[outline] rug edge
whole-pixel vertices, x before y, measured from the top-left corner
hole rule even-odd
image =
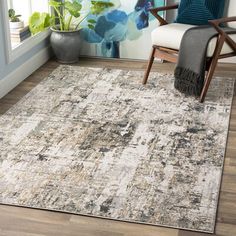
[[[223,176],[225,165],[225,161],[229,137],[230,119],[231,121],[232,114],[233,102],[235,93],[236,79],[236,78],[228,77],[231,78],[233,83],[232,92],[232,96],[230,106],[229,116],[228,118],[227,133],[224,147],[224,156],[223,163],[221,169],[220,178],[217,196],[217,206],[215,210],[214,219],[213,233],[212,234],[216,232],[217,218],[219,208],[220,198],[221,190],[223,182]]]
[[[38,210],[43,211],[56,213],[73,215],[76,216],[86,217],[100,219],[118,222],[130,223],[134,224],[150,226],[157,227],[173,229],[179,230],[183,230],[193,232],[198,232],[203,233],[214,234],[214,231],[209,230],[209,231],[193,229],[180,227],[176,227],[162,224],[155,224],[138,221],[126,220],[124,220],[112,218],[100,216],[94,216],[96,215],[78,213],[66,211],[52,209],[32,207],[28,206],[12,204],[4,203],[0,202],[0,205],[5,206],[22,208],[34,210]]]

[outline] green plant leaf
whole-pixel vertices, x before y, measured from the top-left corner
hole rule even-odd
[[[51,25],[51,18],[49,14],[47,13],[42,13],[42,18],[44,18],[44,28],[50,27]]]
[[[8,11],[8,15],[11,22],[20,22],[19,16],[20,17],[22,16],[20,15],[16,15],[15,10],[13,9],[9,9]]]
[[[11,18],[15,16],[15,10],[13,9],[9,9],[8,12],[9,18]]]
[[[79,2],[75,1],[71,2],[69,1],[65,1],[65,8],[70,14],[76,18],[80,17],[80,10],[82,9],[82,5]]]
[[[29,28],[32,34],[35,34],[44,30],[51,25],[51,18],[49,14],[48,13],[44,13],[34,12],[29,19]]]
[[[107,9],[107,8],[115,6],[114,5],[114,4],[110,2],[98,1],[91,1],[92,4],[91,9],[91,13],[95,15],[97,15],[101,13]]]
[[[86,21],[91,24],[95,24],[96,22],[97,21],[93,19],[90,19]]]
[[[82,0],[49,0],[49,5],[54,8],[54,10],[55,14],[52,14],[52,16],[41,14],[36,12],[31,16],[30,27],[31,32],[34,34],[41,31],[45,28],[50,25],[52,25],[53,19],[54,21],[54,25],[58,23],[58,20],[60,25],[60,30],[70,30],[71,28],[72,18],[78,18],[83,15],[81,15],[82,3],[81,5]],[[114,5],[114,4],[110,2],[90,0],[88,1],[91,2],[91,6],[89,10],[76,25],[75,29],[78,29],[80,25],[90,14],[94,14],[97,15],[101,13],[107,9],[107,8],[115,6]],[[88,22],[88,26],[90,29],[94,29],[94,25],[96,21],[92,19],[90,19],[86,22]],[[55,23],[55,19],[57,20]]]
[[[15,16],[16,13],[14,9],[9,9],[8,11],[8,15],[10,18],[14,16]]]
[[[49,2],[49,6],[51,6],[55,8],[58,8],[62,6],[64,4],[60,1],[50,0]]]
[[[94,30],[95,28],[95,26],[91,24],[88,24],[88,28]]]

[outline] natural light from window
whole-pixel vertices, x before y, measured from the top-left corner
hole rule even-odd
[[[48,0],[42,0],[38,1],[34,0],[7,0],[8,5],[8,9],[14,9],[16,15],[20,15],[22,16],[18,18],[24,23],[15,24],[14,22],[13,25],[10,21],[10,32],[11,44],[13,49],[19,45],[25,40],[29,38],[31,35],[28,28],[28,22],[29,18],[33,12],[37,11],[38,12],[49,12]]]

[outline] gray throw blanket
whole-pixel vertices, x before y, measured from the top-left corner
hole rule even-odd
[[[204,83],[206,64],[206,55],[209,41],[218,34],[216,30],[211,26],[200,26],[194,27],[186,31],[182,39],[177,66],[175,70],[175,81],[174,85],[176,89],[188,95],[200,96]],[[224,29],[228,31],[229,27]]]

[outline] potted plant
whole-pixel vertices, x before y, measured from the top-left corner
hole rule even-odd
[[[8,13],[10,24],[10,29],[14,29],[23,28],[24,26],[23,20],[22,22],[20,19],[21,15],[16,15],[15,11],[14,9],[10,9],[9,8]]]
[[[51,15],[45,13],[41,13],[35,12],[30,18],[29,23],[30,31],[34,34],[41,31],[50,26],[52,32],[50,38],[51,45],[55,55],[58,61],[62,63],[74,63],[78,61],[79,55],[80,35],[80,31],[82,27],[82,24],[93,30],[96,22],[93,18],[93,14],[94,15],[100,14],[108,8],[113,6],[113,3],[109,2],[88,0],[83,2],[80,0],[74,0],[70,1],[68,0],[60,1],[50,0],[49,3],[53,10]]]

